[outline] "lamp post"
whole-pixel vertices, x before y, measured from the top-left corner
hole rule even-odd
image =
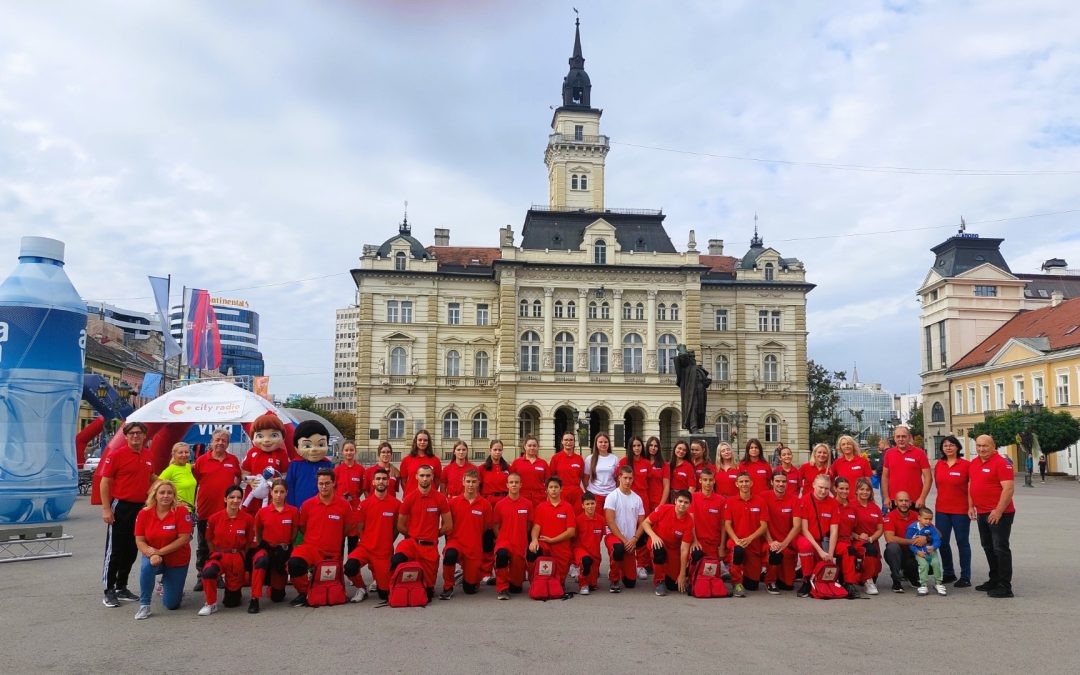
[[[1019,405],[1014,401],[1008,406],[1011,413],[1022,412],[1021,420],[1023,430],[1019,436],[1019,447],[1025,451],[1024,463],[1024,487],[1033,487],[1033,456],[1032,456],[1034,436],[1032,427],[1036,418],[1042,413],[1044,405],[1039,401],[1032,403],[1024,402]]]

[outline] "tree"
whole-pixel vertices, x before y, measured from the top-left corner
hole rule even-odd
[[[1023,455],[1026,468],[1037,443],[1043,455],[1065,449],[1080,440],[1080,422],[1066,411],[1054,413],[1043,409],[1037,413],[1020,410],[990,417],[974,426],[969,433],[970,438],[976,438],[981,435],[990,435],[998,447],[1016,444]],[[1031,484],[1031,470],[1026,470],[1026,486]]]
[[[317,406],[315,396],[291,395],[285,403],[284,407],[292,408],[309,411],[319,415],[332,424],[334,428],[331,433],[335,430],[344,439],[352,439],[355,432],[355,415],[349,412],[329,411]]]
[[[910,412],[907,424],[911,433],[912,437],[924,435],[924,411],[922,405],[915,404]]]
[[[811,443],[825,442],[832,443],[840,435],[844,433],[845,429],[837,414],[837,408],[840,398],[836,391],[838,381],[842,382],[847,377],[843,371],[829,373],[828,369],[812,360],[808,360],[808,391],[809,395],[808,410]]]

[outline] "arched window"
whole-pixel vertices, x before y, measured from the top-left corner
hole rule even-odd
[[[555,336],[554,359],[556,372],[570,373],[574,371],[574,338],[572,334],[564,331],[559,333]]]
[[[457,413],[453,411],[448,411],[443,418],[443,438],[451,439],[455,439],[459,437],[459,417]]]
[[[940,402],[935,402],[932,407],[931,414],[931,422],[940,423],[945,422],[945,416],[943,407]]]
[[[523,298],[519,303],[519,317],[527,317],[529,309],[529,304],[527,300]]]
[[[598,318],[598,304],[594,301],[590,301],[588,307],[588,319],[594,319]]]
[[[679,307],[677,303],[672,303],[669,308],[670,316],[670,320],[675,321],[679,321]]]
[[[486,413],[481,411],[474,414],[472,421],[472,437],[475,439],[484,439],[488,438],[488,417]]]
[[[388,439],[402,439],[405,435],[405,416],[403,412],[399,410],[395,410],[389,415],[388,422]]]
[[[780,442],[780,419],[775,415],[769,414],[771,415],[766,416],[764,423],[764,443],[775,443]]]
[[[766,281],[774,281],[775,272],[774,265],[770,262],[765,264],[764,269],[764,277]]]
[[[644,315],[645,309],[644,304],[639,302],[635,307],[635,320],[644,320]]]
[[[725,355],[718,355],[715,360],[715,366],[712,379],[718,381],[728,381],[730,376],[729,367],[729,358]]]
[[[632,316],[632,311],[633,309],[631,303],[627,302],[624,302],[622,308],[622,320],[630,320]]]
[[[590,372],[601,373],[609,372],[608,361],[608,338],[602,332],[596,332],[591,335],[589,339],[589,360]]]
[[[667,306],[663,303],[657,304],[657,320],[664,321],[667,319]]]
[[[606,251],[606,242],[602,239],[597,239],[594,244],[594,263],[598,265],[603,265],[607,264]]]
[[[445,364],[446,376],[451,377],[456,377],[460,375],[460,361],[461,361],[459,352],[455,350],[449,350],[446,355]]]
[[[553,309],[554,318],[559,319],[563,318],[564,314],[564,307],[562,301],[555,301]]]
[[[490,355],[485,351],[478,351],[474,357],[474,375],[477,377],[485,378],[489,376],[490,364]]]
[[[611,317],[610,306],[608,302],[604,300],[600,307],[600,319],[610,319]]]
[[[677,339],[673,334],[667,333],[660,336],[658,343],[658,351],[657,355],[658,363],[658,372],[662,374],[669,374],[674,372],[674,359],[676,355]]]
[[[522,342],[520,350],[520,370],[526,372],[537,372],[539,368],[540,340],[539,335],[533,331],[526,331],[522,337]]]
[[[720,415],[717,420],[717,431],[719,438],[719,440],[729,442],[731,441],[731,419],[726,415]]]
[[[636,333],[627,333],[623,340],[623,373],[642,373],[643,339]]]
[[[541,301],[537,299],[533,301],[532,308],[532,317],[537,318],[542,317],[542,305]]]
[[[570,319],[576,319],[576,302],[572,300],[567,302],[566,309],[566,317]]]
[[[406,349],[399,346],[392,349],[390,353],[390,375],[395,376],[403,376],[408,373],[407,354]]]
[[[763,370],[764,382],[778,382],[778,360],[776,356],[771,354],[765,356],[763,364],[764,366]]]
[[[577,190],[579,186],[579,179],[577,174],[573,174],[571,178],[571,190]]]
[[[395,270],[402,271],[406,270],[407,260],[407,255],[403,252],[400,251],[395,254]]]

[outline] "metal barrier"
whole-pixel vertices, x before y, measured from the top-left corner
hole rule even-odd
[[[62,525],[56,524],[8,528],[0,528],[0,563],[50,558],[69,557],[73,554],[67,550],[67,542],[75,537],[68,535],[64,535]]]

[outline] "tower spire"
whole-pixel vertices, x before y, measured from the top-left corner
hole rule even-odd
[[[763,247],[763,241],[758,233],[758,215],[755,211],[754,218],[754,232],[753,237],[751,241],[751,248],[758,248]]]
[[[571,68],[582,69],[584,68],[584,59],[582,53],[580,37],[580,19],[575,17],[575,41],[572,55],[569,60],[569,64]],[[577,11],[575,8],[575,14]]]
[[[404,203],[404,211],[403,220],[399,226],[399,234],[407,236],[411,236],[411,227],[407,220],[407,210],[408,204],[407,199]]]

